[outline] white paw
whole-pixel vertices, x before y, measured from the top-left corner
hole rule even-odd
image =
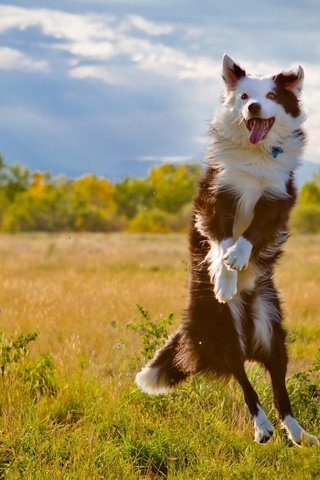
[[[319,441],[316,436],[311,435],[304,431],[303,431],[301,435],[301,446],[304,446],[309,447],[315,445],[319,445]]]
[[[252,249],[252,244],[247,240],[243,237],[240,237],[233,246],[229,248],[223,258],[224,262],[229,269],[241,271],[247,269],[249,261]]]
[[[255,441],[259,443],[265,443],[269,441],[273,434],[273,430],[272,426],[269,421],[269,423],[268,426],[265,426],[255,427]]]
[[[319,442],[316,436],[311,435],[304,431],[295,418],[288,414],[283,421],[283,427],[287,432],[288,436],[293,443],[299,446],[306,446],[319,445]]]
[[[254,417],[255,439],[255,441],[261,443],[265,443],[272,437],[273,433],[273,428],[270,422],[266,416],[263,410],[259,405],[258,407],[258,412],[259,410],[258,416]]]
[[[214,291],[216,299],[221,303],[225,303],[229,301],[236,295],[237,291],[237,271],[233,270],[228,270],[222,263],[220,270],[217,274],[215,278],[215,286]]]

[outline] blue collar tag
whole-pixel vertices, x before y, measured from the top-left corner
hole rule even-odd
[[[277,158],[278,154],[280,154],[284,153],[284,150],[280,147],[273,147],[271,153],[273,158]]]

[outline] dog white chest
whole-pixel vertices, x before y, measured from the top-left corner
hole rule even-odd
[[[227,189],[233,192],[238,199],[233,232],[234,241],[248,228],[253,219],[255,206],[262,195],[267,194],[277,196],[286,196],[286,184],[289,172],[283,170],[268,158],[269,161],[257,161],[255,158],[242,160],[237,158],[236,161],[232,161],[224,165],[222,170],[219,174],[219,182]]]

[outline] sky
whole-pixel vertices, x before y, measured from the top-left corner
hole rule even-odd
[[[221,57],[226,52],[251,74],[272,74],[302,65],[306,74],[304,101],[308,116],[306,124],[309,140],[304,157],[305,161],[320,165],[320,144],[318,140],[320,129],[320,2],[316,0],[260,0],[224,0],[55,0],[18,0],[0,3],[0,151],[8,163],[20,162],[32,170],[49,171],[56,175],[63,174],[74,177],[89,173],[106,176],[115,181],[130,175],[145,176],[151,166],[164,162],[203,161],[206,152],[208,126],[219,101],[222,88],[221,73]]]

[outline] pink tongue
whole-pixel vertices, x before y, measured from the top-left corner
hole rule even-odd
[[[253,127],[249,134],[249,136],[248,138],[251,144],[255,144],[261,141],[263,137],[265,129],[264,128],[264,121],[262,120],[255,120],[254,126]]]

